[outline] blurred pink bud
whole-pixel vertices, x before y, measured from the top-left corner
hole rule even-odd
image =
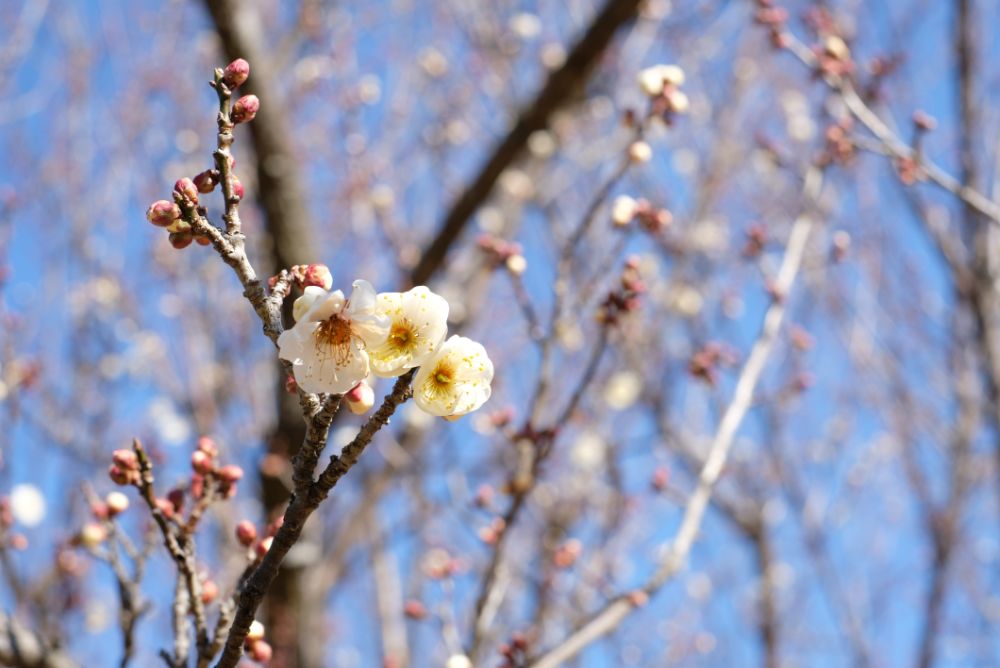
[[[122,485],[126,485],[133,482],[133,472],[125,470],[114,464],[109,466],[108,473],[109,477],[115,484]]]
[[[203,604],[209,604],[215,600],[219,593],[218,585],[213,580],[209,579],[202,583],[201,596],[201,600]]]
[[[253,660],[261,663],[265,663],[271,660],[273,653],[271,646],[266,642],[262,640],[258,640],[253,642],[250,648],[250,655]]]
[[[159,200],[151,204],[147,211],[146,216],[148,221],[157,226],[162,227],[166,227],[170,225],[181,216],[181,212],[176,203],[165,200]]]
[[[206,194],[210,193],[213,191],[219,180],[219,175],[217,171],[209,169],[198,174],[194,177],[193,182],[199,193]]]
[[[237,524],[235,532],[238,541],[243,545],[247,547],[251,546],[256,541],[258,533],[254,524],[248,520],[243,520]]]
[[[114,464],[119,467],[126,470],[138,470],[138,457],[132,450],[124,449],[117,449],[112,454],[112,459]]]
[[[26,550],[29,544],[27,537],[22,534],[15,533],[10,535],[9,540],[10,541],[9,545],[12,549],[20,551]]]
[[[245,95],[237,100],[232,107],[231,118],[233,123],[237,124],[251,121],[255,117],[259,110],[260,106],[259,99],[254,95]]]
[[[649,597],[645,591],[637,589],[629,593],[627,597],[630,603],[635,607],[641,607],[648,603]]]
[[[211,245],[212,241],[209,237],[205,236],[196,235],[193,240],[199,245],[203,246],[207,246]]]
[[[373,407],[375,400],[374,392],[370,385],[363,380],[343,396],[351,412],[356,415],[361,415],[367,412]]]
[[[194,470],[201,474],[209,474],[214,468],[214,462],[212,457],[201,450],[196,450],[191,457],[191,465]]]
[[[475,505],[482,508],[490,507],[494,496],[494,491],[492,486],[483,483],[477,490],[475,498]]]
[[[173,511],[178,514],[183,511],[185,503],[185,494],[183,489],[179,488],[174,488],[168,492],[166,500],[170,505]]]
[[[165,517],[170,518],[174,517],[175,511],[174,504],[164,498],[156,499],[156,507]]]
[[[249,76],[250,70],[249,63],[244,59],[238,58],[227,65],[223,72],[223,81],[229,88],[236,88],[245,82]]]
[[[268,536],[263,539],[258,543],[256,548],[256,552],[259,558],[263,558],[267,553],[270,549],[273,542],[273,536]]]
[[[182,199],[193,205],[198,203],[198,189],[192,179],[185,177],[176,181],[174,188],[174,192]]]
[[[298,390],[297,386],[297,382],[293,375],[288,375],[285,382],[285,391],[289,394],[296,395]]]
[[[168,239],[171,245],[176,249],[184,249],[192,243],[194,239],[193,232],[189,231],[174,232],[169,234]]]
[[[923,131],[931,131],[935,129],[937,124],[936,119],[925,112],[918,110],[913,113],[912,118],[914,125],[919,129]]]
[[[660,466],[654,472],[651,483],[654,490],[660,492],[666,489],[669,482],[669,470],[665,467]]]
[[[95,519],[101,520],[105,520],[108,518],[109,514],[107,505],[103,501],[97,500],[90,504],[90,510]]]
[[[410,599],[405,602],[404,607],[404,614],[411,619],[418,620],[424,619],[427,615],[427,610],[423,603],[414,599]]]
[[[218,476],[223,482],[231,484],[238,482],[244,476],[244,472],[242,468],[236,465],[227,465],[220,468],[217,473]]]
[[[203,452],[210,457],[213,458],[218,456],[218,447],[214,440],[206,436],[201,436],[197,441],[197,447],[199,451]]]

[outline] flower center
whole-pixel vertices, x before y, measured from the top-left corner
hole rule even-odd
[[[321,322],[315,332],[317,347],[322,350],[324,356],[333,358],[338,366],[345,366],[350,359],[351,353],[351,329],[349,319],[337,314]]]
[[[449,365],[441,363],[434,371],[430,378],[436,392],[441,393],[448,391],[449,387],[454,381],[454,369]]]
[[[401,352],[411,352],[417,347],[418,338],[411,323],[406,319],[392,323],[388,337],[388,340],[394,349]]]

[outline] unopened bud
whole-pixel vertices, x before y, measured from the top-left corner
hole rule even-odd
[[[636,212],[637,204],[635,199],[626,195],[620,195],[614,201],[612,207],[612,221],[617,226],[626,226],[631,222]]]
[[[259,558],[263,558],[267,553],[270,549],[273,542],[273,536],[268,536],[263,539],[258,543],[256,548],[256,552]]]
[[[238,482],[244,476],[244,472],[242,468],[236,465],[227,465],[220,468],[217,473],[218,476],[223,482],[231,484]]]
[[[190,204],[194,205],[198,203],[198,189],[192,179],[185,177],[176,181],[174,188],[174,192]]]
[[[261,663],[266,663],[270,661],[273,655],[272,647],[266,642],[262,640],[254,641],[249,650],[251,658],[255,661]]]
[[[259,100],[256,95],[245,95],[237,100],[232,107],[231,118],[233,123],[237,124],[251,121],[255,117],[259,110],[260,105]]]
[[[201,436],[197,441],[197,449],[212,458],[218,457],[218,446],[212,438],[205,436]]]
[[[114,464],[109,466],[108,473],[109,477],[115,484],[122,485],[130,484],[133,480],[134,472],[125,470]]]
[[[247,643],[250,643],[258,641],[263,639],[265,634],[265,627],[261,622],[254,620],[251,624],[246,636]]]
[[[510,273],[516,276],[522,275],[527,270],[527,263],[526,259],[523,255],[518,253],[509,256],[505,261],[505,266]]]
[[[169,491],[166,499],[173,511],[173,512],[178,514],[183,511],[185,503],[185,494],[183,489],[179,488],[175,488]]]
[[[231,177],[232,186],[232,190],[234,195],[238,200],[242,200],[245,194],[244,187],[239,179],[235,175]]]
[[[404,614],[411,619],[418,620],[424,619],[428,613],[426,607],[422,602],[414,599],[410,599],[404,603]]]
[[[356,415],[361,415],[367,412],[373,407],[375,400],[373,389],[367,382],[363,381],[353,387],[344,397],[351,412]]]
[[[333,282],[333,278],[329,268],[324,264],[317,263],[308,265],[303,273],[302,288],[313,286],[326,290],[330,290]]]
[[[183,231],[181,232],[174,232],[169,234],[168,239],[171,245],[176,249],[183,249],[189,246],[194,241],[194,234],[190,231]]]
[[[208,455],[204,452],[200,450],[196,450],[191,457],[191,465],[193,470],[201,474],[209,474],[214,468],[214,463],[213,458]]]
[[[89,548],[95,548],[103,542],[107,538],[107,533],[104,527],[96,523],[88,523],[82,527],[78,535],[78,541],[80,545]]]
[[[636,164],[643,164],[649,162],[653,156],[652,149],[649,144],[643,141],[637,141],[630,144],[628,151],[629,159]]]
[[[170,225],[181,216],[181,212],[176,203],[165,200],[159,200],[150,205],[146,214],[147,220],[154,225],[161,227],[166,227]]]
[[[119,449],[114,451],[112,455],[113,463],[120,468],[124,470],[138,470],[138,457],[132,450],[124,449]]]
[[[108,494],[105,499],[105,503],[109,516],[113,517],[122,513],[129,508],[129,501],[127,496],[121,492],[113,491]]]
[[[209,579],[202,583],[201,594],[201,600],[203,604],[207,605],[213,602],[217,597],[219,593],[219,587],[214,581]]]
[[[213,170],[205,170],[194,177],[193,182],[199,193],[206,194],[210,193],[213,191],[219,180],[219,175],[217,171]]]
[[[248,520],[243,520],[237,524],[235,531],[236,538],[241,544],[247,547],[251,546],[256,541],[258,533],[254,524]]]
[[[235,88],[241,85],[248,79],[250,71],[249,63],[244,59],[238,58],[227,65],[223,72],[223,82],[230,88]]]

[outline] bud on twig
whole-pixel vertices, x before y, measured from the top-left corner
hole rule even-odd
[[[227,65],[223,72],[223,82],[230,88],[235,88],[241,85],[248,79],[250,71],[249,63],[244,59],[238,58]]]
[[[232,108],[231,117],[232,122],[236,124],[243,123],[251,121],[259,111],[260,103],[256,95],[247,95],[238,99],[234,104]]]

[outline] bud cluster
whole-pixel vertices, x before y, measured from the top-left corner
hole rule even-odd
[[[155,226],[165,228],[171,245],[177,249],[183,249],[195,242],[206,247],[212,240],[207,236],[194,234],[192,224],[196,216],[202,216],[206,213],[198,196],[212,193],[221,182],[222,176],[218,169],[207,169],[190,178],[184,177],[176,181],[172,195],[172,201],[164,199],[153,202],[147,210],[146,217]],[[249,75],[249,64],[243,58],[232,61],[225,69],[216,69],[217,81],[225,85],[221,91],[232,90],[245,82]],[[230,112],[231,123],[237,124],[252,121],[259,109],[260,103],[255,95],[245,95],[234,102]],[[237,201],[244,198],[244,187],[235,174],[230,173],[229,178],[233,196]],[[236,163],[231,156],[229,162],[231,169]]]
[[[787,9],[775,5],[774,0],[756,0],[757,9],[754,15],[754,21],[768,29],[771,45],[778,50],[788,46],[788,36],[784,29],[789,17]]]
[[[244,647],[249,657],[254,661],[260,663],[266,663],[271,660],[273,652],[272,647],[264,640],[265,632],[264,626],[258,621],[254,620],[251,625],[244,642]]]
[[[498,268],[502,266],[515,275],[522,275],[527,267],[521,244],[505,240],[494,235],[484,234],[477,239],[477,246],[484,256],[489,266],[493,268]]]
[[[717,384],[719,367],[731,367],[737,363],[738,357],[733,349],[723,344],[716,342],[708,342],[693,354],[689,361],[688,372],[694,377],[702,380],[711,386]]]
[[[627,227],[634,219],[645,230],[654,235],[660,233],[672,224],[673,216],[669,210],[655,207],[646,199],[635,199],[627,195],[620,195],[613,201],[611,213],[612,222],[618,227]]]
[[[597,317],[598,321],[610,325],[616,324],[621,316],[638,309],[640,304],[640,297],[646,290],[645,284],[642,280],[638,270],[639,262],[637,258],[629,257],[625,263],[619,281],[619,285],[609,293],[598,309]]]
[[[688,96],[679,88],[685,81],[685,73],[679,66],[670,64],[659,64],[640,70],[638,77],[638,84],[643,93],[651,100],[650,115],[662,117],[665,122],[670,123],[676,115],[687,113],[689,106]]]

